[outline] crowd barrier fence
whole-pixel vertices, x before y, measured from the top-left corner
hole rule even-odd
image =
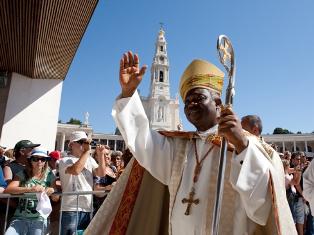
[[[86,195],[91,195],[100,194],[104,196],[108,194],[108,191],[81,191],[77,192],[57,192],[53,193],[53,195],[57,195],[61,197],[61,206],[62,204],[62,200],[63,196],[76,196],[76,214],[77,212],[76,221],[76,229],[75,234],[78,234],[77,228],[78,220],[79,196]],[[36,193],[13,194],[9,194],[3,193],[1,194],[0,195],[0,199],[7,199],[6,204],[5,217],[3,229],[3,233],[4,235],[7,228],[7,226],[8,222],[7,222],[9,210],[10,203],[10,199],[15,198],[19,198],[23,197],[26,198],[32,196],[36,196]],[[62,206],[61,208],[60,206],[59,215],[59,225],[58,234],[60,235],[61,233],[62,209],[61,211]],[[93,201],[92,199],[91,208],[91,214],[90,212],[91,218],[92,220],[94,208],[93,207]]]

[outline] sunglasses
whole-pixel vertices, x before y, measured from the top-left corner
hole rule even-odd
[[[45,162],[49,160],[47,158],[43,158],[31,157],[31,159],[30,157],[31,161],[35,162],[42,161],[40,162]]]
[[[81,145],[86,144],[90,144],[87,140],[81,139],[82,140],[74,141],[77,143]]]

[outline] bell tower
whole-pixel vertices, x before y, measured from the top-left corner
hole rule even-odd
[[[153,98],[157,98],[161,96],[162,96],[167,99],[170,99],[170,93],[169,88],[170,90],[169,81],[169,62],[167,52],[167,43],[165,37],[165,33],[162,27],[161,27],[158,34],[157,40],[155,44],[155,54],[153,60],[153,62],[151,68],[151,78],[150,97]]]
[[[151,128],[154,129],[173,130],[177,129],[177,125],[179,124],[179,103],[178,99],[171,99],[170,91],[169,68],[169,61],[167,51],[167,43],[165,37],[165,32],[162,26],[160,27],[155,45],[155,52],[152,63],[151,68],[151,78],[149,96],[146,100],[142,99],[143,104],[145,108],[146,113],[149,119]]]

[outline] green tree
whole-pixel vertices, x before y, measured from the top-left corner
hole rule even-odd
[[[294,133],[289,131],[289,130],[278,127],[274,129],[273,134],[292,134]]]
[[[82,123],[79,119],[71,118],[70,119],[67,123],[68,124],[72,124],[81,125]]]
[[[119,129],[117,127],[115,130],[115,135],[121,135],[121,133]]]

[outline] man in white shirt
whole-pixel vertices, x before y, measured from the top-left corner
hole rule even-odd
[[[69,143],[70,153],[59,161],[59,170],[62,192],[68,192],[93,191],[93,175],[104,176],[105,174],[103,166],[105,161],[104,157],[107,151],[104,146],[96,146],[96,154],[101,155],[99,165],[96,162],[90,155],[90,143],[85,132],[81,131],[76,131],[71,134]],[[61,232],[62,235],[66,235],[75,233],[76,229],[83,230],[87,227],[90,221],[92,209],[92,194],[87,195],[73,196],[63,196],[62,199],[61,209],[62,211]],[[77,214],[79,218],[76,218]]]

